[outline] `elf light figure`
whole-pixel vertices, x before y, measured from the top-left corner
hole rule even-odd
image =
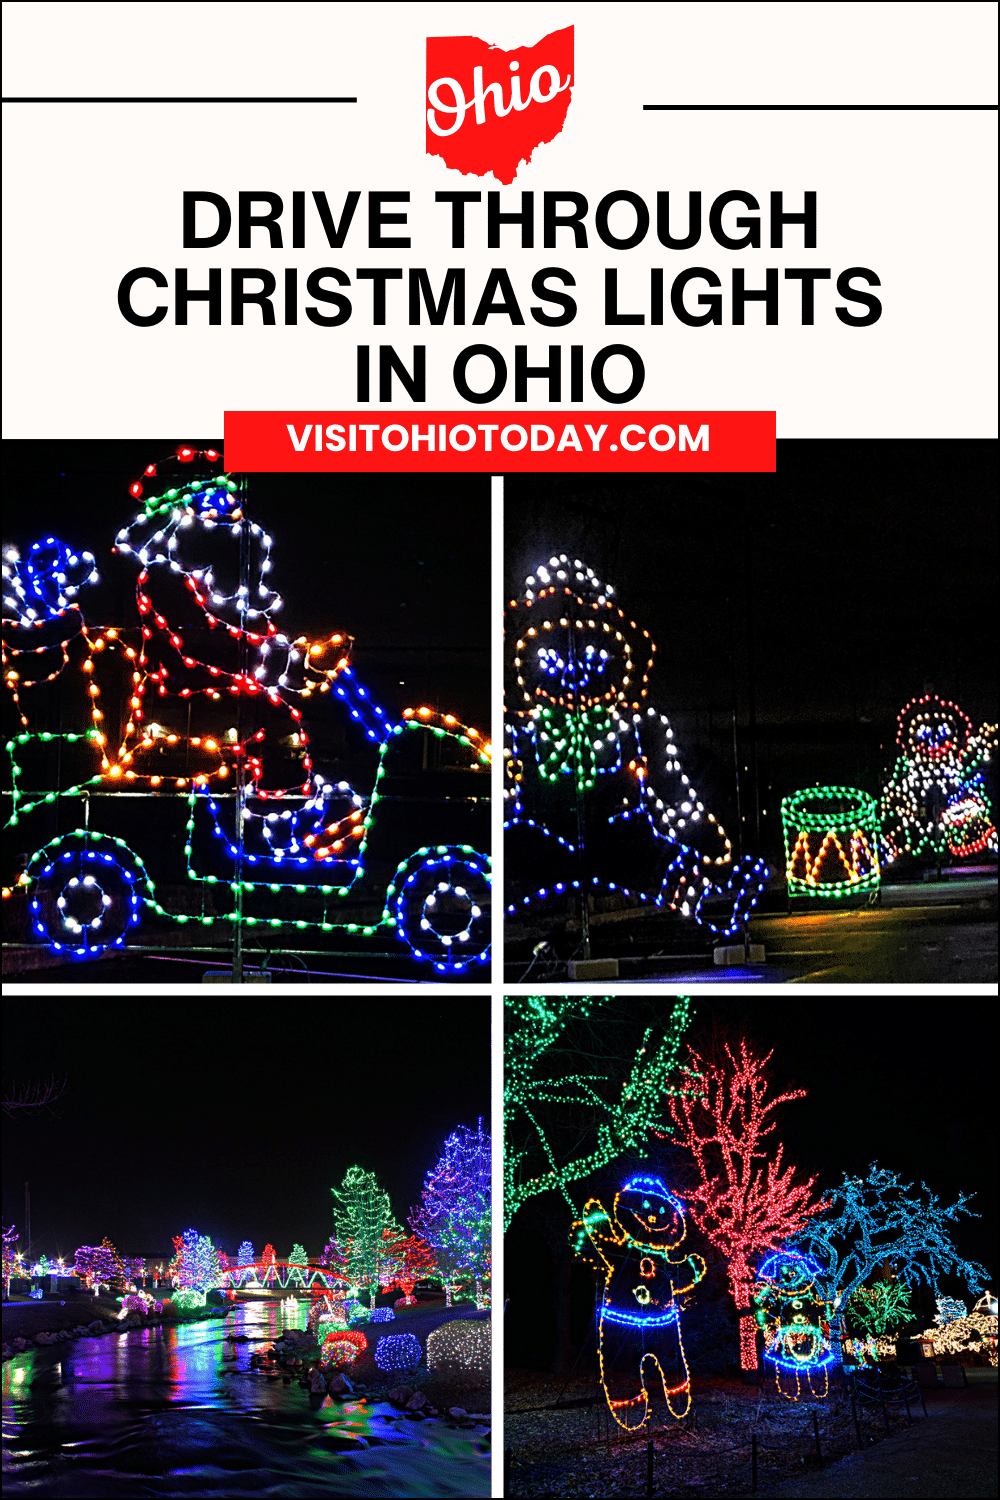
[[[776,1387],[787,1400],[798,1400],[803,1393],[803,1379],[808,1395],[814,1399],[825,1399],[828,1393],[828,1370],[834,1359],[829,1333],[829,1303],[815,1285],[822,1269],[811,1258],[791,1250],[779,1250],[768,1257],[760,1267],[753,1299],[757,1309],[755,1317],[764,1335],[763,1359],[773,1367]]]
[[[684,772],[670,720],[648,702],[649,684],[657,650],[648,632],[619,608],[613,586],[601,582],[591,568],[560,553],[527,577],[521,598],[509,601],[508,635],[512,648],[509,711],[505,718],[505,829],[526,840],[524,858],[513,844],[508,870],[523,864],[531,881],[506,908],[508,917],[580,894],[586,919],[587,898],[609,894],[676,911],[720,935],[735,935],[759,898],[769,874],[761,858],[734,859],[733,843]],[[589,815],[589,804],[603,797],[600,816]],[[577,879],[566,868],[566,856],[575,857]]]
[[[678,1421],[686,1416],[691,1406],[690,1375],[681,1335],[681,1298],[705,1276],[705,1262],[699,1255],[672,1255],[684,1242],[686,1227],[683,1205],[658,1176],[635,1175],[616,1194],[610,1216],[598,1199],[587,1200],[583,1220],[572,1227],[575,1252],[595,1267],[605,1282],[600,1292],[598,1343],[600,1378],[610,1412],[625,1431],[639,1430],[650,1418],[650,1381],[660,1381],[669,1412]]]
[[[985,851],[997,852],[997,834],[982,769],[996,751],[997,725],[984,724],[974,733],[971,721],[956,704],[931,694],[910,701],[898,716],[896,741],[900,751],[893,773],[882,794],[881,813],[884,864],[904,854],[961,857]]]

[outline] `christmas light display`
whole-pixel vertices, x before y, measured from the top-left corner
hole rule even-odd
[[[948,1323],[968,1316],[968,1309],[965,1303],[953,1298],[939,1295],[936,1299],[936,1313],[934,1321],[935,1325],[943,1327]]]
[[[304,1268],[308,1266],[308,1257],[302,1244],[296,1243],[289,1255],[287,1262],[291,1269],[290,1273],[292,1281],[301,1286],[305,1285],[306,1279],[304,1272],[300,1267]]]
[[[454,1319],[438,1326],[428,1334],[426,1342],[427,1365],[429,1370],[440,1372],[451,1371],[474,1371],[488,1376],[491,1368],[491,1323],[487,1320]]]
[[[349,944],[379,934],[440,974],[451,976],[488,961],[490,941],[490,863],[471,840],[441,842],[433,836],[446,816],[450,827],[484,834],[491,746],[478,731],[426,706],[406,709],[395,723],[353,671],[351,638],[340,633],[316,640],[284,633],[274,621],[283,601],[269,585],[273,539],[244,513],[244,487],[225,473],[221,453],[183,448],[171,459],[149,466],[130,491],[143,507],[118,534],[113,554],[135,570],[136,624],[93,626],[84,617],[78,592],[98,580],[93,558],[48,537],[22,558],[11,548],[4,557],[3,673],[22,726],[7,744],[12,770],[10,829],[57,801],[81,801],[85,822],[32,852],[18,884],[29,891],[32,935],[68,956],[87,959],[122,946],[147,913],[175,922],[339,934]],[[186,802],[185,871],[202,898],[202,911],[170,910],[159,900],[149,867],[121,838],[93,825],[96,814],[114,807],[93,798],[119,790]],[[443,803],[384,791],[385,776],[406,759],[406,744],[416,736],[448,746],[445,764],[482,773],[482,787]],[[375,755],[371,791],[326,778],[314,764],[308,722],[326,703],[337,703]],[[44,721],[47,703],[33,690],[65,673],[91,726],[53,731]],[[424,842],[400,860],[390,803],[408,800],[425,825]],[[32,786],[47,748],[59,750],[59,785],[37,793]],[[335,908],[347,900],[381,908],[381,917],[350,921]],[[239,561],[214,560],[220,538]],[[191,728],[194,707],[209,729]]]
[[[442,1153],[425,1178],[420,1205],[410,1211],[409,1222],[416,1235],[429,1246],[446,1283],[446,1299],[450,1305],[451,1286],[461,1273],[475,1280],[478,1306],[483,1306],[483,1283],[490,1273],[491,1241],[491,1140],[480,1117],[475,1130],[460,1125],[445,1141]],[[411,1295],[416,1277],[411,1277],[407,1295]]]
[[[510,871],[527,871],[529,880],[515,873],[505,910],[508,917],[581,900],[601,896],[676,911],[719,935],[735,935],[757,902],[769,875],[761,858],[735,859],[732,842],[684,773],[670,719],[646,702],[656,649],[648,634],[618,608],[612,586],[601,583],[589,567],[560,553],[528,577],[520,600],[511,600],[508,633],[513,642],[510,701],[512,709],[505,718],[505,825]],[[620,785],[621,797],[594,814],[587,833],[587,802],[604,785],[610,797]],[[540,867],[548,877],[536,884]],[[641,829],[645,843],[630,834]]]
[[[996,1366],[998,1361],[998,1322],[997,1313],[980,1310],[978,1303],[973,1312],[960,1317],[950,1319],[942,1325],[935,1323],[920,1336],[932,1342],[935,1359],[944,1356],[971,1356],[977,1354],[989,1365]]]
[[[830,1342],[829,1303],[816,1286],[823,1270],[816,1261],[793,1250],[782,1249],[769,1255],[758,1268],[752,1299],[756,1306],[755,1318],[763,1334],[763,1358],[772,1368],[777,1389],[787,1400],[798,1400],[803,1393],[813,1399],[825,1399],[828,1394],[829,1367],[837,1361]]]
[[[673,1095],[670,1106],[676,1130],[676,1141],[692,1154],[699,1181],[685,1196],[686,1205],[699,1229],[726,1258],[729,1289],[740,1316],[741,1364],[744,1369],[757,1368],[756,1323],[749,1311],[755,1278],[751,1263],[755,1256],[773,1249],[797,1232],[820,1206],[812,1200],[815,1178],[797,1182],[795,1166],[782,1167],[783,1146],[769,1140],[776,1128],[775,1111],[785,1103],[805,1096],[806,1090],[787,1091],[769,1098],[768,1062],[773,1054],[755,1055],[742,1037],[737,1054],[725,1043],[717,1063],[709,1063],[691,1049],[690,1068],[701,1077],[699,1090]]]
[[[330,1190],[337,1204],[339,1238],[343,1245],[350,1280],[369,1292],[369,1308],[374,1306],[375,1296],[380,1286],[383,1269],[387,1263],[390,1243],[402,1233],[394,1220],[388,1195],[379,1183],[377,1177],[359,1166],[352,1166],[345,1175],[340,1187]]]
[[[253,1266],[256,1259],[253,1244],[248,1240],[244,1240],[240,1245],[237,1252],[236,1263],[239,1266]]]
[[[816,786],[783,798],[781,808],[785,847],[787,892],[790,897],[839,898],[878,890],[880,884],[878,807],[874,798],[857,789],[839,786]]]
[[[973,1290],[984,1286],[989,1276],[982,1265],[962,1259],[951,1240],[951,1224],[962,1215],[973,1215],[970,1196],[960,1192],[955,1202],[947,1206],[924,1184],[906,1184],[897,1173],[872,1164],[866,1177],[845,1176],[842,1183],[829,1193],[826,1206],[795,1233],[796,1247],[815,1258],[823,1267],[825,1290],[832,1303],[831,1324],[837,1337],[840,1323],[855,1294],[879,1276],[886,1261],[892,1263],[899,1284],[912,1289],[922,1284],[936,1292],[941,1275],[956,1274]]]
[[[381,1286],[386,1292],[396,1285],[404,1294],[394,1306],[416,1305],[417,1298],[413,1295],[416,1282],[428,1278],[438,1271],[438,1257],[428,1244],[417,1235],[391,1237],[387,1234],[389,1242],[386,1251],[386,1258],[380,1277]]]
[[[172,1290],[170,1300],[174,1306],[186,1310],[205,1306],[207,1301],[206,1293],[203,1289],[191,1286],[180,1286]]]
[[[871,1337],[883,1336],[910,1321],[915,1316],[909,1301],[909,1288],[898,1280],[882,1278],[869,1287],[862,1287],[852,1294],[847,1307],[847,1312],[851,1322]]]
[[[121,1310],[118,1318],[124,1320],[131,1312],[144,1316],[154,1310],[157,1306],[155,1299],[145,1292],[131,1292],[118,1299],[121,1304]]]
[[[390,1307],[380,1307],[372,1310],[370,1316],[370,1322],[375,1323],[387,1322],[395,1319],[395,1311]]]
[[[100,1246],[80,1246],[75,1253],[74,1268],[77,1275],[84,1279],[86,1285],[94,1290],[96,1295],[102,1283],[109,1283],[118,1277],[118,1266],[113,1252],[105,1243]]]
[[[19,1239],[15,1224],[11,1226],[2,1226],[2,1275],[4,1286],[4,1294],[9,1296],[9,1283],[17,1265],[17,1253],[14,1248]]]
[[[660,1042],[651,1048],[652,1030],[647,1030],[617,1097],[606,1099],[600,1089],[610,1075],[565,1073],[565,1058],[557,1054],[562,1037],[572,1020],[586,1020],[609,1002],[605,997],[506,996],[505,1001],[504,1080],[504,1233],[523,1202],[548,1191],[558,1191],[576,1216],[578,1212],[569,1185],[600,1170],[625,1151],[644,1151],[652,1130],[669,1133],[671,1126],[663,1111],[672,1091],[691,1087],[691,1076],[679,1063],[681,1039],[690,1019],[690,999],[677,996]],[[551,1106],[571,1109],[582,1104],[591,1112],[596,1142],[560,1163],[546,1127],[544,1110]],[[539,1160],[545,1161],[539,1171],[534,1164]]]
[[[966,714],[954,702],[926,694],[910,701],[898,716],[896,742],[899,753],[893,772],[882,793],[881,812],[884,865],[906,854],[918,857],[960,857],[987,851],[998,852],[997,831],[982,769],[997,752],[997,725],[984,723],[976,732]]]
[[[638,1174],[629,1179],[616,1194],[610,1215],[596,1198],[587,1201],[582,1219],[573,1225],[571,1240],[576,1254],[594,1266],[599,1275],[598,1352],[600,1381],[611,1414],[620,1427],[631,1432],[645,1425],[650,1415],[650,1383],[658,1380],[671,1415],[680,1421],[691,1405],[690,1375],[681,1334],[681,1307],[676,1298],[692,1290],[705,1274],[705,1261],[698,1255],[675,1255],[687,1235],[684,1206],[657,1175]]]
[[[421,1345],[415,1336],[410,1334],[384,1336],[380,1339],[376,1347],[374,1356],[377,1367],[384,1372],[405,1371],[414,1370],[419,1365],[422,1355]]]
[[[367,1347],[367,1340],[364,1334],[351,1330],[341,1330],[330,1333],[324,1340],[321,1352],[322,1363],[340,1366],[351,1364]]]
[[[168,1271],[174,1287],[193,1289],[203,1292],[218,1285],[223,1278],[217,1251],[210,1237],[199,1235],[195,1229],[187,1229],[182,1236],[173,1237],[175,1254]]]

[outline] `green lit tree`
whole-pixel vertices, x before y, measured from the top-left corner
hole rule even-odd
[[[379,1183],[376,1175],[358,1166],[352,1166],[347,1172],[339,1188],[330,1189],[338,1206],[334,1209],[338,1239],[344,1250],[348,1277],[358,1288],[367,1288],[370,1308],[374,1303],[390,1253],[391,1242],[403,1233],[394,1220],[388,1195]]]
[[[306,1267],[308,1263],[308,1256],[303,1246],[299,1243],[295,1243],[288,1257],[289,1265],[293,1267]],[[289,1282],[293,1281],[300,1285],[305,1285],[305,1277],[303,1272],[293,1268],[289,1274]]]
[[[670,1134],[669,1099],[690,1088],[692,1076],[679,1062],[681,1040],[690,1018],[690,1000],[677,997],[658,1043],[652,1042],[653,1028],[648,1028],[630,1063],[608,1052],[596,1036],[587,1052],[570,1035],[575,1023],[590,1023],[610,1002],[604,997],[508,996],[505,1002],[504,1176],[504,1232],[520,1207],[531,1199],[555,1190],[576,1215],[579,1210],[570,1186],[597,1172],[626,1151],[645,1152],[651,1130],[662,1136]]]
[[[850,1322],[871,1337],[885,1336],[904,1326],[914,1318],[915,1314],[909,1300],[909,1288],[894,1278],[876,1281],[872,1286],[860,1288],[851,1295],[847,1310]]]

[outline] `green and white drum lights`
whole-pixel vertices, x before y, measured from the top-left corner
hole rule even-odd
[[[872,796],[856,788],[832,785],[816,786],[795,792],[781,801],[785,851],[788,896],[836,899],[878,891],[880,883],[879,841],[880,831],[878,804]]]

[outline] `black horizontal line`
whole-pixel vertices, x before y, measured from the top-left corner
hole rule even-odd
[[[980,104],[732,104],[646,104],[641,107],[645,111],[866,111],[997,111],[998,105]]]
[[[3,98],[2,103],[19,104],[353,104],[358,102],[356,96],[136,96],[11,96]]]

